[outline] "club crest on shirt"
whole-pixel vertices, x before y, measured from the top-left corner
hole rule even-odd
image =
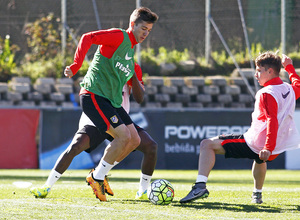
[[[118,119],[116,115],[113,116],[109,119],[114,123],[118,123]]]

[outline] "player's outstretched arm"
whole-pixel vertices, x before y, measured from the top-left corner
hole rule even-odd
[[[101,30],[89,32],[83,34],[77,46],[76,51],[74,55],[74,61],[70,66],[71,71],[72,70],[74,76],[77,72],[78,72],[81,67],[86,55],[92,44],[99,45],[104,45],[108,46],[114,50],[115,51],[123,41],[124,37],[122,31],[118,29],[110,29],[106,30]],[[113,55],[106,51],[102,51],[102,55],[108,58],[109,58]]]
[[[300,96],[300,77],[296,72],[292,62],[291,58],[290,58],[283,54],[282,59],[282,64],[287,72],[288,72],[291,83],[295,92],[296,98],[297,100]]]

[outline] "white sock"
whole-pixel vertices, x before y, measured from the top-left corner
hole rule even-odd
[[[113,165],[114,168],[117,164],[118,164],[120,163],[116,161],[115,161]]]
[[[253,191],[254,192],[262,192],[262,189],[258,189],[254,188]]]
[[[107,163],[107,162],[102,159],[101,159],[98,166],[96,168],[93,173],[93,178],[97,179],[98,180],[104,180],[105,177],[112,168],[115,165],[111,164]]]
[[[52,169],[45,184],[45,185],[49,185],[48,186],[52,187],[61,176],[62,174],[59,173],[53,169]]]
[[[203,175],[198,175],[196,180],[196,184],[198,182],[205,182],[206,183],[208,178],[209,177],[207,177]]]
[[[141,173],[140,179],[139,192],[141,194],[145,192],[145,189],[146,191],[151,181],[152,176],[151,176]]]

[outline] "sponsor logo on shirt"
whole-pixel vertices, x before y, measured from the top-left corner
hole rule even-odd
[[[125,58],[125,60],[129,60],[133,58],[131,57],[130,56],[129,58],[128,53],[126,53]]]
[[[290,90],[285,94],[282,93],[283,100],[284,99],[286,99],[290,92]]]
[[[109,119],[114,123],[118,123],[118,119],[116,115],[113,116]]]
[[[121,71],[125,73],[125,76],[128,76],[131,72],[131,68],[130,70],[128,63],[125,67],[122,63],[118,62],[117,62],[115,67],[119,69]]]

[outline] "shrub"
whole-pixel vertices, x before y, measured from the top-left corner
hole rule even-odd
[[[34,82],[35,82],[37,78],[46,77],[60,78],[65,77],[63,74],[64,68],[65,68],[62,55],[57,55],[56,57],[47,59],[43,59],[43,58],[37,61],[33,62],[26,62],[26,64],[22,65],[19,67],[20,71],[18,71],[18,75],[21,76],[25,77],[30,77],[33,83]],[[76,77],[82,76],[83,74],[84,76],[88,69],[89,65],[87,61],[84,61],[82,66],[78,73],[77,72]],[[70,57],[65,61],[68,63],[72,63],[72,61]]]
[[[63,72],[65,67],[63,63],[68,63],[68,64],[73,62],[73,54],[76,48],[71,39],[72,38],[67,39],[66,57],[62,57],[61,44],[61,39],[60,35],[61,29],[60,19],[55,17],[53,13],[51,13],[46,16],[36,20],[35,22],[26,24],[25,33],[29,50],[25,55],[19,66],[18,71],[18,76],[26,76],[31,78],[33,82],[40,77],[50,77],[59,78],[64,77]],[[81,68],[77,75],[78,76],[85,74],[88,68],[88,64],[85,60]]]
[[[38,19],[32,23],[27,23],[25,30],[25,34],[30,52],[26,54],[26,60],[31,62],[36,61],[40,59],[49,59],[54,57],[61,53],[60,47],[61,49],[60,26],[60,20],[57,18],[55,18],[53,12],[44,17]]]
[[[15,60],[14,61],[16,51],[20,50],[18,49],[20,48],[15,45],[10,46],[10,38],[8,34],[5,39],[4,41],[0,36],[0,81],[6,82],[7,81],[11,78],[11,76],[17,72]]]

